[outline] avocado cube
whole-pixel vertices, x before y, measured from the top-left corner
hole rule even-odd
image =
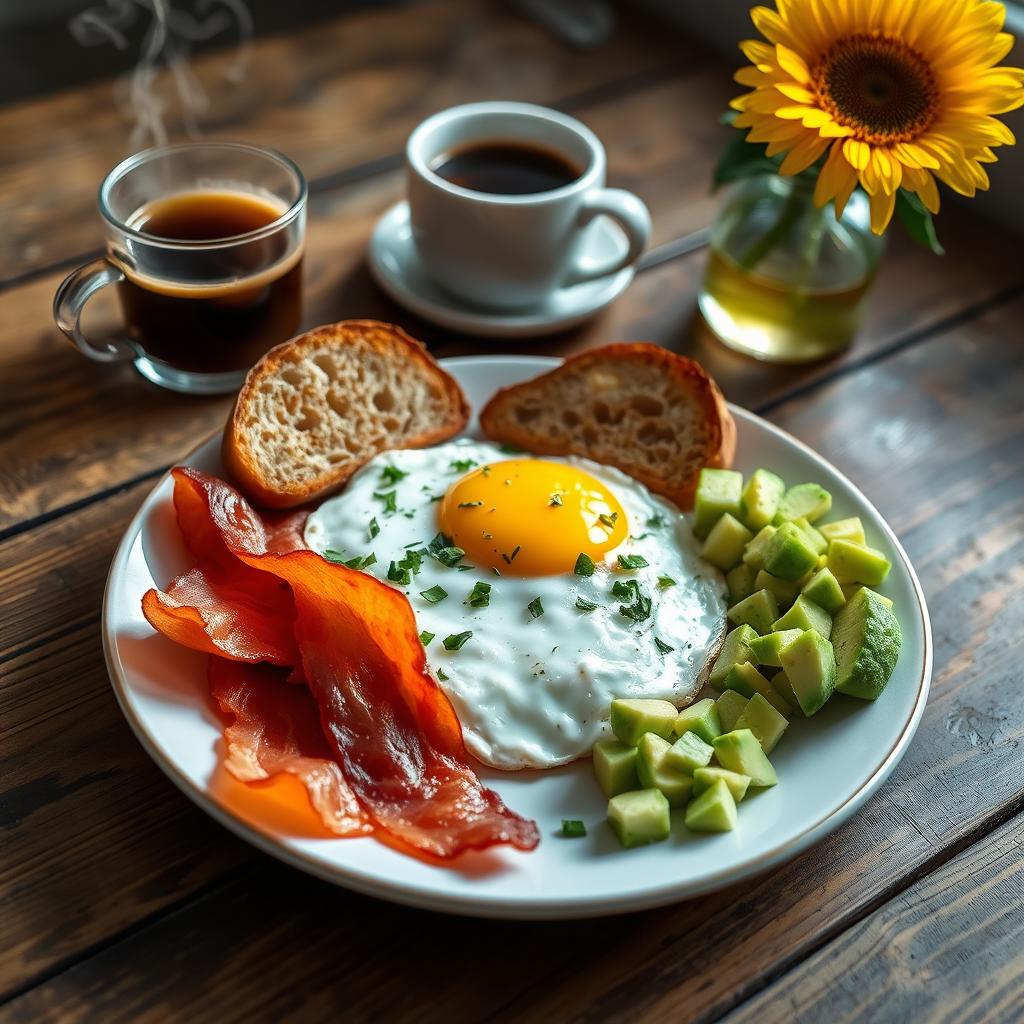
[[[606,797],[610,798],[624,792],[640,788],[637,773],[637,748],[614,740],[601,740],[596,743],[593,749],[593,769],[599,785]]]
[[[770,633],[752,640],[749,646],[755,662],[760,666],[781,667],[780,653],[784,647],[801,635],[803,629],[792,629]]]
[[[616,737],[623,743],[634,746],[638,745],[643,735],[647,733],[653,733],[666,739],[673,735],[677,712],[675,706],[668,701],[655,699],[616,699],[611,702],[610,713],[611,728]]]
[[[742,801],[750,784],[750,778],[745,775],[736,773],[720,767],[707,767],[695,770],[693,777],[693,796],[698,796],[709,788],[715,782],[720,780],[725,782],[737,804]]]
[[[860,589],[865,589],[862,584],[856,583],[840,583],[843,594],[847,601],[851,600]],[[872,591],[887,607],[892,608],[893,604],[892,599],[880,594],[876,591]]]
[[[747,545],[743,555],[743,563],[749,565],[756,570],[763,568],[766,551],[776,532],[776,526],[769,525],[762,528]]]
[[[736,773],[746,775],[750,778],[750,784],[756,787],[774,786],[777,782],[777,775],[756,737],[750,729],[737,729],[716,738],[713,744],[716,756],[721,766]]]
[[[633,848],[664,840],[670,835],[670,808],[667,798],[655,787],[620,794],[610,799],[608,804],[607,821],[624,848]]]
[[[701,549],[701,557],[724,572],[728,571],[740,562],[746,544],[753,538],[753,534],[742,523],[729,513],[724,513],[711,529]]]
[[[736,730],[749,729],[757,738],[766,754],[770,754],[788,726],[788,720],[773,707],[761,694],[757,693],[749,701],[735,726]]]
[[[859,517],[855,516],[827,523],[818,523],[817,528],[828,542],[839,539],[849,540],[862,545],[866,543],[866,539],[862,523]]]
[[[829,541],[804,517],[792,521],[804,532],[817,556],[826,553]]]
[[[891,568],[891,562],[882,551],[849,541],[840,539],[830,542],[828,553],[828,566],[840,582],[858,582],[867,586],[877,586],[885,580]]]
[[[800,590],[800,585],[798,581],[783,580],[774,576],[762,569],[758,571],[755,579],[754,590],[767,589],[775,596],[780,608],[784,607],[788,608],[792,604]]]
[[[700,471],[695,498],[693,526],[693,533],[701,540],[706,538],[715,524],[722,515],[727,513],[739,519],[741,513],[741,498],[743,483],[742,474],[730,470],[705,468]]]
[[[834,615],[847,601],[840,585],[830,570],[826,567],[818,570],[802,587],[801,594],[828,613]]]
[[[750,625],[743,624],[728,634],[718,655],[708,678],[710,685],[719,690],[723,689],[723,682],[730,669],[736,664],[752,660],[749,649],[749,641],[759,635]]]
[[[802,594],[801,594],[787,612],[773,623],[772,631],[777,632],[795,629],[803,630],[814,629],[825,638],[829,638],[832,628],[832,618],[826,611]]]
[[[794,523],[788,521],[777,528],[765,551],[763,568],[773,575],[785,580],[797,580],[817,565],[818,554],[813,548],[805,533]]]
[[[770,681],[772,686],[776,691],[784,700],[791,709],[801,710],[799,702],[786,673],[784,669],[774,675]]]
[[[751,663],[747,662],[733,667],[727,675],[723,683],[726,688],[735,690],[744,696],[750,698],[756,693],[760,693],[764,698],[784,715],[792,714],[792,710],[771,684]]]
[[[784,522],[805,518],[812,524],[829,512],[832,505],[832,499],[829,492],[816,483],[804,483],[793,486],[787,490],[781,501],[773,522],[777,526]]]
[[[713,747],[702,739],[694,732],[684,732],[672,745],[665,755],[665,762],[667,766],[690,775],[696,768],[705,767],[709,764],[714,752]]]
[[[667,741],[652,733],[647,733],[641,739],[638,749],[637,772],[641,787],[646,789],[655,788],[662,792],[672,808],[683,807],[690,796],[692,786],[692,779],[689,772],[685,772],[670,764],[666,758],[672,746]]]
[[[780,659],[803,714],[809,717],[818,711],[831,696],[836,680],[836,663],[832,644],[814,629],[809,629],[782,650]]]
[[[738,603],[750,595],[756,590],[762,588],[754,586],[755,570],[750,566],[742,562],[726,573],[726,581],[728,589],[728,596],[730,604]]]
[[[728,609],[727,618],[738,625],[748,625],[761,634],[771,631],[772,624],[779,616],[778,602],[773,594],[767,590],[760,590]]]
[[[741,519],[750,530],[757,531],[770,524],[777,511],[785,491],[785,484],[781,477],[763,468],[755,471],[748,481],[741,495]]]
[[[729,788],[723,780],[717,780],[706,790],[690,802],[686,809],[685,818],[686,826],[693,831],[712,832],[722,832],[734,830],[736,824],[737,814],[735,801]]]
[[[726,689],[715,702],[723,732],[731,731],[749,700],[736,690]]]
[[[875,700],[884,689],[897,662],[902,641],[900,626],[895,616],[881,596],[866,588],[861,588],[840,611],[836,616],[833,633],[833,640],[837,669],[836,689],[848,695],[867,700]]]
[[[704,698],[679,712],[675,729],[677,735],[681,735],[687,732],[693,732],[702,739],[709,743],[723,731],[715,702],[712,698]]]

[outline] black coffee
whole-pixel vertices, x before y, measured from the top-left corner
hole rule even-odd
[[[568,185],[580,177],[583,171],[562,155],[552,150],[515,141],[490,141],[471,144],[440,156],[434,161],[432,168],[437,175],[452,183],[471,190],[494,194],[519,195],[545,192]]]

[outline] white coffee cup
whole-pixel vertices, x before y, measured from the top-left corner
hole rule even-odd
[[[407,143],[407,184],[413,240],[424,269],[437,284],[456,297],[473,305],[512,310],[537,305],[557,289],[615,274],[636,263],[650,236],[651,220],[647,208],[637,196],[625,190],[605,188],[606,158],[603,146],[594,133],[578,120],[542,106],[512,102],[477,102],[453,107],[429,117],[414,130]],[[513,142],[556,152],[581,171],[579,178],[561,187],[531,194],[497,194],[464,188],[439,176],[432,168],[447,155],[476,143]],[[616,256],[598,260],[587,256],[589,232],[600,215],[612,218],[624,230],[625,242]]]

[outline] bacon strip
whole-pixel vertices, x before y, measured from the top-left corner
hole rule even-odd
[[[299,654],[295,661],[280,663],[300,667],[318,707],[323,735],[344,778],[369,821],[394,844],[442,859],[501,843],[531,850],[540,841],[536,825],[509,811],[494,791],[483,788],[467,760],[460,724],[448,700],[428,673],[412,610],[404,596],[370,576],[326,561],[309,550],[292,550],[295,525],[267,525],[228,484],[190,469],[175,469],[175,501],[182,529],[214,596],[230,600],[228,585],[243,578],[242,589],[262,589],[268,576],[288,592],[287,606],[267,607],[259,628],[269,631],[240,637],[215,619],[209,606],[190,606],[188,625],[166,635],[206,651],[210,642],[226,657],[248,662],[262,645],[283,651],[280,622],[286,620]],[[232,627],[257,624],[239,606],[226,614]],[[147,595],[148,618],[156,601],[166,610],[166,597]],[[162,632],[168,621],[156,614],[149,620]],[[195,615],[202,624],[205,642],[196,637]],[[280,614],[275,628],[266,620]],[[186,615],[175,617],[178,628]]]

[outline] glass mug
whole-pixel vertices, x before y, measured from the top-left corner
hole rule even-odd
[[[141,152],[119,163],[105,178],[99,190],[99,207],[106,233],[106,255],[73,271],[59,286],[53,305],[55,323],[85,355],[100,362],[133,361],[137,370],[151,382],[182,393],[215,394],[237,390],[249,369],[268,349],[294,335],[300,323],[307,186],[300,169],[288,158],[270,150],[239,143],[199,142],[161,147]],[[83,334],[80,320],[85,304],[98,289],[116,284],[127,332],[123,338],[94,343]]]

